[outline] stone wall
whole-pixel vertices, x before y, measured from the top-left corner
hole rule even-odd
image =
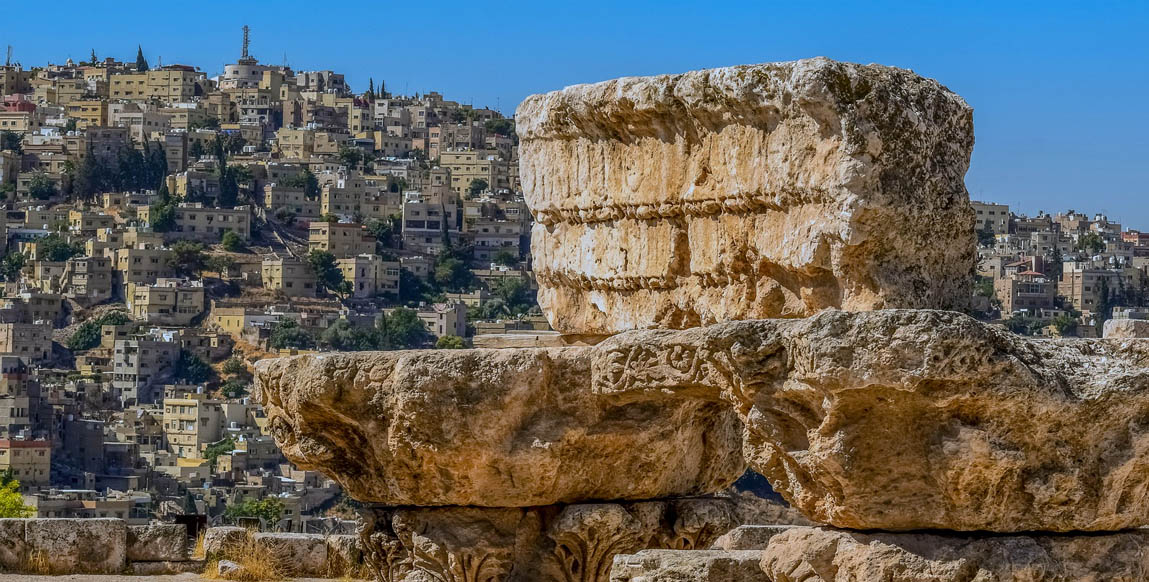
[[[0,573],[18,573],[64,575],[73,574],[116,574],[153,575],[203,571],[207,560],[193,556],[193,541],[188,537],[186,526],[175,524],[128,525],[121,519],[50,519],[0,519]],[[266,552],[280,556],[290,567],[283,574],[316,577],[340,577],[351,571],[363,571],[362,553],[357,536],[284,533],[253,533],[254,542]],[[232,558],[233,547],[228,543],[249,535],[242,528],[218,527],[209,529],[205,536],[205,554],[214,561]]]

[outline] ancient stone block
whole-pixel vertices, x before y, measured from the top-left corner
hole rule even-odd
[[[284,565],[289,568],[292,575],[303,576],[326,576],[328,572],[328,546],[324,535],[299,533],[276,533],[262,532],[254,534],[254,541],[257,547],[263,548],[277,556]]]
[[[792,525],[741,525],[720,536],[714,543],[712,549],[730,551],[753,550],[761,550],[765,548],[772,537],[796,526]]]
[[[760,568],[761,551],[683,550],[643,550],[635,554],[614,556],[609,582],[772,582]]]
[[[52,573],[109,573],[120,573],[126,565],[127,535],[125,522],[119,519],[103,518],[81,519],[40,519],[28,520],[26,527],[26,539],[30,555],[35,552],[46,558]]]
[[[1149,534],[1142,530],[1100,535],[1046,535],[978,536],[954,534],[892,533],[864,533],[818,528],[798,527],[773,537],[762,555],[761,565],[771,582],[851,582],[863,580],[882,580],[914,582],[963,582],[981,580],[1000,582],[1049,582],[1080,581],[1133,582],[1145,580],[1149,572]]]
[[[6,519],[0,519],[0,571],[12,571],[17,570],[24,566],[28,556],[28,547],[25,539],[27,519]]]
[[[179,561],[130,562],[130,571],[133,576],[161,576],[188,573],[203,573],[206,563],[204,560],[183,560]]]
[[[286,456],[299,467],[320,470],[338,481],[357,500],[392,505],[521,507],[590,500],[645,499],[711,493],[725,488],[742,473],[741,426],[734,411],[721,401],[654,394],[603,397],[590,384],[592,346],[511,350],[438,350],[312,355],[260,361],[257,365],[257,392],[268,414],[270,429]]]
[[[141,561],[180,561],[188,559],[188,540],[187,527],[179,524],[154,524],[141,526],[127,526],[127,559],[132,562]]]
[[[1113,531],[1149,524],[1149,458],[1149,340],[1042,340],[1023,337],[954,312],[891,310],[865,313],[825,312],[809,319],[734,322],[684,331],[641,331],[617,335],[596,346],[591,376],[597,393],[622,398],[642,394],[687,394],[732,402],[745,421],[745,457],[791,504],[816,521],[853,529],[939,529],[1000,531]]]
[[[530,582],[545,580],[572,582],[607,582],[614,555],[650,548],[698,549],[707,547],[720,535],[732,527],[736,501],[728,498],[700,498],[668,501],[581,504],[527,508],[438,508],[366,509],[361,537],[366,559],[381,582],[441,581]]]
[[[540,287],[539,300],[554,329],[571,333],[608,333],[637,328],[683,328],[730,320],[808,316],[827,307],[862,311],[883,308],[951,308],[966,304],[975,258],[973,216],[964,182],[973,144],[972,109],[959,97],[935,81],[892,67],[843,63],[820,59],[734,67],[652,77],[630,77],[528,97],[515,113],[520,143],[520,173],[527,202],[537,220],[532,236],[532,259]]]
[[[1103,338],[1110,339],[1149,338],[1149,320],[1121,319],[1110,319],[1105,322],[1103,329]]]
[[[204,535],[203,547],[205,556],[209,557],[217,557],[225,554],[230,547],[234,547],[243,543],[247,536],[247,532],[244,528],[231,526],[224,526],[209,528]]]

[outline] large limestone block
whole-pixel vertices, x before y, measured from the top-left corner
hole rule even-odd
[[[437,582],[446,581],[520,582],[556,581],[575,582],[608,582],[614,556],[651,548],[690,550],[705,548],[736,524],[737,500],[728,498],[699,498],[627,503],[595,503],[523,508],[444,507],[440,508],[369,508],[364,511],[364,527],[360,533],[366,559],[380,582]]]
[[[954,312],[891,310],[863,313],[828,311],[806,320],[764,320],[727,323],[684,331],[637,331],[617,335],[596,346],[592,380],[598,394],[619,396],[682,394],[731,402],[745,421],[745,457],[792,505],[817,522],[858,529],[938,529],[998,531],[1112,531],[1149,524],[1149,340],[1046,340],[1025,338]]]
[[[1149,338],[1149,320],[1123,319],[1111,319],[1104,322],[1103,333],[1103,337],[1107,339]]]
[[[127,559],[132,562],[143,561],[183,561],[188,559],[188,535],[186,526],[179,524],[152,524],[139,526],[127,526]]]
[[[328,572],[328,547],[326,536],[320,534],[257,532],[253,538],[256,546],[278,557],[289,570],[292,575],[303,576],[326,576]]]
[[[1137,582],[1149,579],[1149,534],[1142,530],[1102,535],[1053,535],[973,536],[912,533],[862,533],[819,528],[795,528],[773,537],[762,555],[762,568],[772,582],[848,582],[878,580],[893,582]]]
[[[635,554],[615,556],[609,578],[609,582],[772,582],[760,568],[761,551],[684,550],[644,550]]]
[[[30,554],[35,553],[44,558],[53,573],[64,573],[111,574],[120,573],[126,566],[127,532],[125,522],[119,519],[105,518],[79,519],[41,519],[29,519],[26,528],[26,539]]]
[[[205,557],[216,558],[227,555],[229,551],[243,544],[247,537],[247,532],[244,528],[232,526],[210,527],[204,534],[203,548]]]
[[[719,401],[659,394],[620,398],[596,394],[589,381],[593,347],[569,347],[510,350],[438,350],[312,355],[262,361],[257,364],[257,391],[269,418],[270,429],[286,456],[300,467],[319,470],[337,480],[356,500],[390,505],[519,507],[591,500],[646,499],[717,492],[732,483],[746,467],[741,454],[741,425],[732,409]]]
[[[820,59],[733,67],[653,77],[630,77],[528,97],[515,113],[520,142],[520,173],[527,201],[537,220],[532,236],[533,263],[540,287],[539,300],[554,329],[571,333],[608,333],[637,328],[681,328],[739,319],[807,316],[829,307],[863,311],[886,307],[947,308],[966,304],[975,258],[973,216],[964,182],[973,144],[972,109],[959,97],[935,81],[892,67],[843,63]]]

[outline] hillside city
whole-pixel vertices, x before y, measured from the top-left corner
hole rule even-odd
[[[262,358],[315,351],[528,346],[544,341],[550,330],[536,303],[529,244],[532,222],[520,189],[514,121],[497,111],[449,100],[438,92],[399,96],[380,77],[356,92],[333,70],[303,71],[262,63],[250,54],[246,27],[240,57],[215,77],[191,65],[149,63],[141,46],[135,59],[124,62],[93,52],[89,60],[27,68],[8,60],[0,71],[0,188],[5,204],[0,315],[0,467],[35,517],[118,517],[134,523],[194,514],[216,524],[251,518],[285,531],[346,531],[356,505],[321,473],[297,469],[281,456],[260,407],[251,400],[253,363]],[[1149,300],[1149,234],[1075,211],[1025,217],[1000,204],[975,201],[980,261],[973,312],[1026,335],[1098,337],[1110,318],[1144,318]]]

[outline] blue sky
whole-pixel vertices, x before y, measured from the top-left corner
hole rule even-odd
[[[0,45],[14,44],[16,59],[27,65],[86,58],[93,46],[99,55],[131,59],[139,42],[151,62],[196,64],[212,75],[239,55],[241,25],[253,26],[252,53],[265,62],[287,62],[297,69],[331,68],[346,74],[355,89],[365,89],[368,78],[385,79],[391,91],[441,90],[449,98],[510,111],[527,94],[616,77],[818,56],[907,67],[944,83],[974,106],[977,144],[967,183],[973,198],[1009,203],[1026,212],[1072,208],[1088,212],[1105,212],[1131,226],[1149,229],[1149,42],[1149,2],[810,2],[473,2],[212,2],[120,2],[92,11],[93,4],[59,0],[49,3],[11,3],[0,16]]]

